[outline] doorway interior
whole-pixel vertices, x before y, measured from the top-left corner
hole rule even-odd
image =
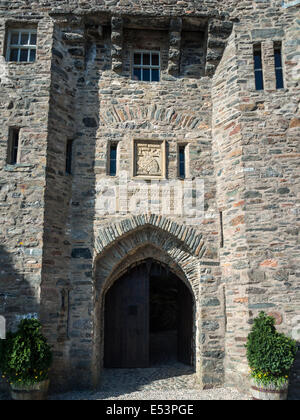
[[[179,362],[189,365],[193,365],[193,298],[191,292],[184,282],[165,265],[152,259],[147,259],[129,268],[111,287],[107,292],[105,298],[104,341],[104,368],[143,368],[169,364]]]

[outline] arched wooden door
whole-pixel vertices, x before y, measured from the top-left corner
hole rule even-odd
[[[104,367],[111,368],[142,368],[149,367],[150,363],[149,346],[149,338],[150,334],[149,325],[150,308],[149,299],[150,282],[152,277],[157,276],[157,272],[162,273],[161,266],[158,271],[158,263],[148,260],[131,269],[113,284],[106,294],[105,301],[104,362]],[[193,305],[193,300],[190,292],[186,285],[178,278],[172,274],[172,280],[177,290],[177,355],[178,361],[188,364],[192,364]],[[162,276],[166,276],[168,269],[163,269]]]
[[[104,361],[105,367],[116,368],[140,368],[149,366],[149,279],[145,264],[141,264],[133,268],[119,279],[115,283],[106,294],[105,303],[105,348]]]

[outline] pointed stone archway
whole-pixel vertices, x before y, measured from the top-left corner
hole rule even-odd
[[[206,264],[202,258],[205,250],[205,246],[201,234],[194,229],[176,223],[166,218],[155,216],[140,216],[135,218],[126,219],[118,223],[112,224],[102,229],[96,239],[96,252],[94,268],[94,326],[93,371],[94,383],[97,383],[103,366],[104,346],[104,305],[106,293],[114,283],[118,279],[133,265],[150,258],[167,266],[179,279],[183,281],[190,291],[192,296],[193,314],[193,337],[192,341],[193,353],[193,364],[200,384],[205,385],[215,383],[222,383],[222,369],[218,368],[218,374],[214,368],[216,357],[218,367],[223,356],[224,349],[216,350],[216,340],[214,340],[214,347],[210,347],[210,343],[206,340],[207,330],[207,325],[214,325],[214,318],[221,317],[219,307],[219,288],[215,286],[213,296],[210,291],[204,291],[201,276],[206,273]],[[210,360],[208,376],[204,364],[205,359]],[[208,321],[206,317],[213,313],[212,317]],[[216,286],[218,282],[216,278]]]

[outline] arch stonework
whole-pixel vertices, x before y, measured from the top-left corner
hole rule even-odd
[[[186,111],[178,110],[173,107],[166,108],[165,106],[160,106],[156,104],[143,106],[125,105],[127,106],[114,105],[108,106],[105,102],[104,110],[100,112],[100,124],[104,126],[130,127],[135,126],[151,127],[158,124],[167,125],[173,129],[179,129],[198,130],[207,127],[205,123],[199,114],[190,110]],[[100,109],[102,108],[100,103]]]
[[[206,247],[203,248],[204,242],[202,239],[202,235],[193,228],[185,225],[179,224],[163,216],[154,214],[150,215],[145,214],[131,217],[118,222],[113,223],[99,230],[95,239],[95,251],[97,255],[103,252],[106,248],[114,243],[119,238],[134,230],[148,225],[166,232],[171,236],[181,241],[185,248],[189,250],[193,255],[201,257]]]
[[[182,225],[163,217],[155,216],[136,216],[107,226],[98,232],[95,242],[94,287],[95,291],[94,314],[94,336],[93,371],[95,381],[100,377],[103,360],[104,338],[104,301],[106,292],[119,277],[132,265],[148,258],[152,258],[167,265],[189,288],[193,297],[194,333],[193,343],[194,365],[200,384],[206,386],[222,382],[222,359],[224,350],[221,344],[216,345],[217,339],[210,341],[209,332],[218,330],[222,314],[220,296],[218,273],[214,273],[215,269],[214,265],[207,266],[208,262],[203,261],[205,246],[202,235],[192,228]],[[210,289],[205,289],[208,281]]]

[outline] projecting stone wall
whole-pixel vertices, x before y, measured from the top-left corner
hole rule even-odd
[[[226,359],[225,368],[228,382],[238,380],[241,384],[246,373],[244,344],[253,319],[261,309],[275,316],[278,329],[292,336],[299,321],[299,274],[297,269],[299,254],[299,150],[297,137],[299,108],[299,77],[294,46],[299,36],[299,24],[295,21],[286,31],[282,23],[276,28],[246,30],[241,24],[236,26],[214,79],[213,86],[214,120],[213,124],[214,152],[218,190],[218,204],[223,213],[224,233],[224,247],[220,253],[223,279],[226,283],[226,306],[227,326],[225,343],[226,347]],[[262,42],[262,54],[264,65],[265,91],[255,91],[253,68],[253,42]],[[281,41],[284,57],[284,89],[276,90],[273,53],[273,41]],[[296,362],[292,378],[291,396],[299,394],[299,375]]]
[[[88,60],[77,87],[77,134],[74,140],[74,165],[72,178],[71,229],[70,239],[72,246],[70,280],[72,289],[70,295],[72,311],[70,312],[69,327],[71,341],[69,359],[76,364],[77,382],[81,381],[80,368],[84,375],[90,362],[90,354],[95,326],[92,314],[95,296],[91,274],[94,269],[94,260],[97,255],[97,245],[95,240],[101,227],[130,216],[129,202],[141,186],[141,181],[132,179],[133,139],[165,140],[167,147],[166,171],[168,175],[168,180],[177,180],[178,174],[177,143],[189,143],[188,157],[190,178],[201,175],[205,178],[206,212],[199,231],[205,238],[206,245],[205,256],[209,261],[216,261],[218,242],[218,218],[215,212],[213,166],[209,158],[211,146],[210,131],[210,119],[211,105],[209,93],[210,87],[210,79],[189,81],[169,78],[165,69],[167,80],[152,85],[131,80],[124,76],[112,73],[109,66],[110,38],[99,41],[90,40]],[[103,203],[106,199],[101,193],[102,183],[107,177],[108,142],[118,142],[118,172],[113,182],[119,182],[118,174],[124,171],[128,176],[128,196],[124,211],[115,215],[103,210]],[[224,348],[222,341],[222,322],[214,324],[215,337],[204,334],[207,346],[211,353],[212,363],[220,364]],[[203,268],[203,289],[206,282],[210,284],[210,293],[218,295],[220,287],[218,276],[211,275],[212,267]],[[193,225],[193,219],[177,216],[173,205],[170,220]],[[212,380],[221,382],[220,374],[211,375],[206,380],[210,385]],[[144,211],[147,201],[138,203],[138,210]],[[206,333],[211,326],[205,317]],[[216,300],[218,307],[215,311],[221,310],[221,302]],[[162,203],[160,198],[156,204],[156,211]],[[101,76],[95,64],[100,62]],[[189,97],[189,101],[183,101],[184,97]],[[216,338],[219,329],[220,337]]]
[[[43,240],[45,202],[44,198],[47,149],[49,101],[52,30],[51,18],[46,17],[32,20],[40,33],[37,46],[39,61],[29,65],[21,63],[6,63],[4,58],[5,52],[5,36],[8,23],[2,16],[0,20],[0,41],[2,53],[0,59],[0,88],[1,92],[0,105],[0,246],[0,313],[5,315],[7,330],[14,329],[22,316],[37,316],[40,306],[40,289],[42,274]],[[19,127],[19,159],[16,165],[8,164],[8,149],[9,129]]]
[[[1,91],[0,106],[1,131],[0,150],[0,225],[1,258],[0,281],[0,312],[6,315],[8,329],[15,327],[18,317],[30,313],[37,313],[39,308],[43,243],[44,215],[45,206],[44,197],[47,148],[49,101],[50,73],[52,35],[50,18],[46,17],[39,20],[33,20],[40,34],[37,49],[40,58],[38,62],[29,65],[21,63],[6,63],[3,54],[0,58],[0,87]],[[9,128],[19,127],[19,159],[16,165],[7,164]],[[4,55],[5,49],[6,21],[1,17],[0,44]]]
[[[68,324],[70,291],[70,261],[71,247],[69,237],[70,222],[69,218],[72,187],[72,176],[66,173],[66,158],[67,142],[73,140],[76,132],[76,88],[77,78],[83,67],[83,56],[74,58],[73,49],[73,43],[58,25],[54,25],[52,43],[51,78],[48,125],[47,164],[46,173],[44,232],[43,267],[43,275],[41,289],[41,298],[40,317],[43,324],[44,330],[52,345],[55,359],[57,382],[61,382],[67,373],[66,369],[70,366],[69,357],[69,328]],[[76,47],[80,50],[80,32],[78,38]]]

